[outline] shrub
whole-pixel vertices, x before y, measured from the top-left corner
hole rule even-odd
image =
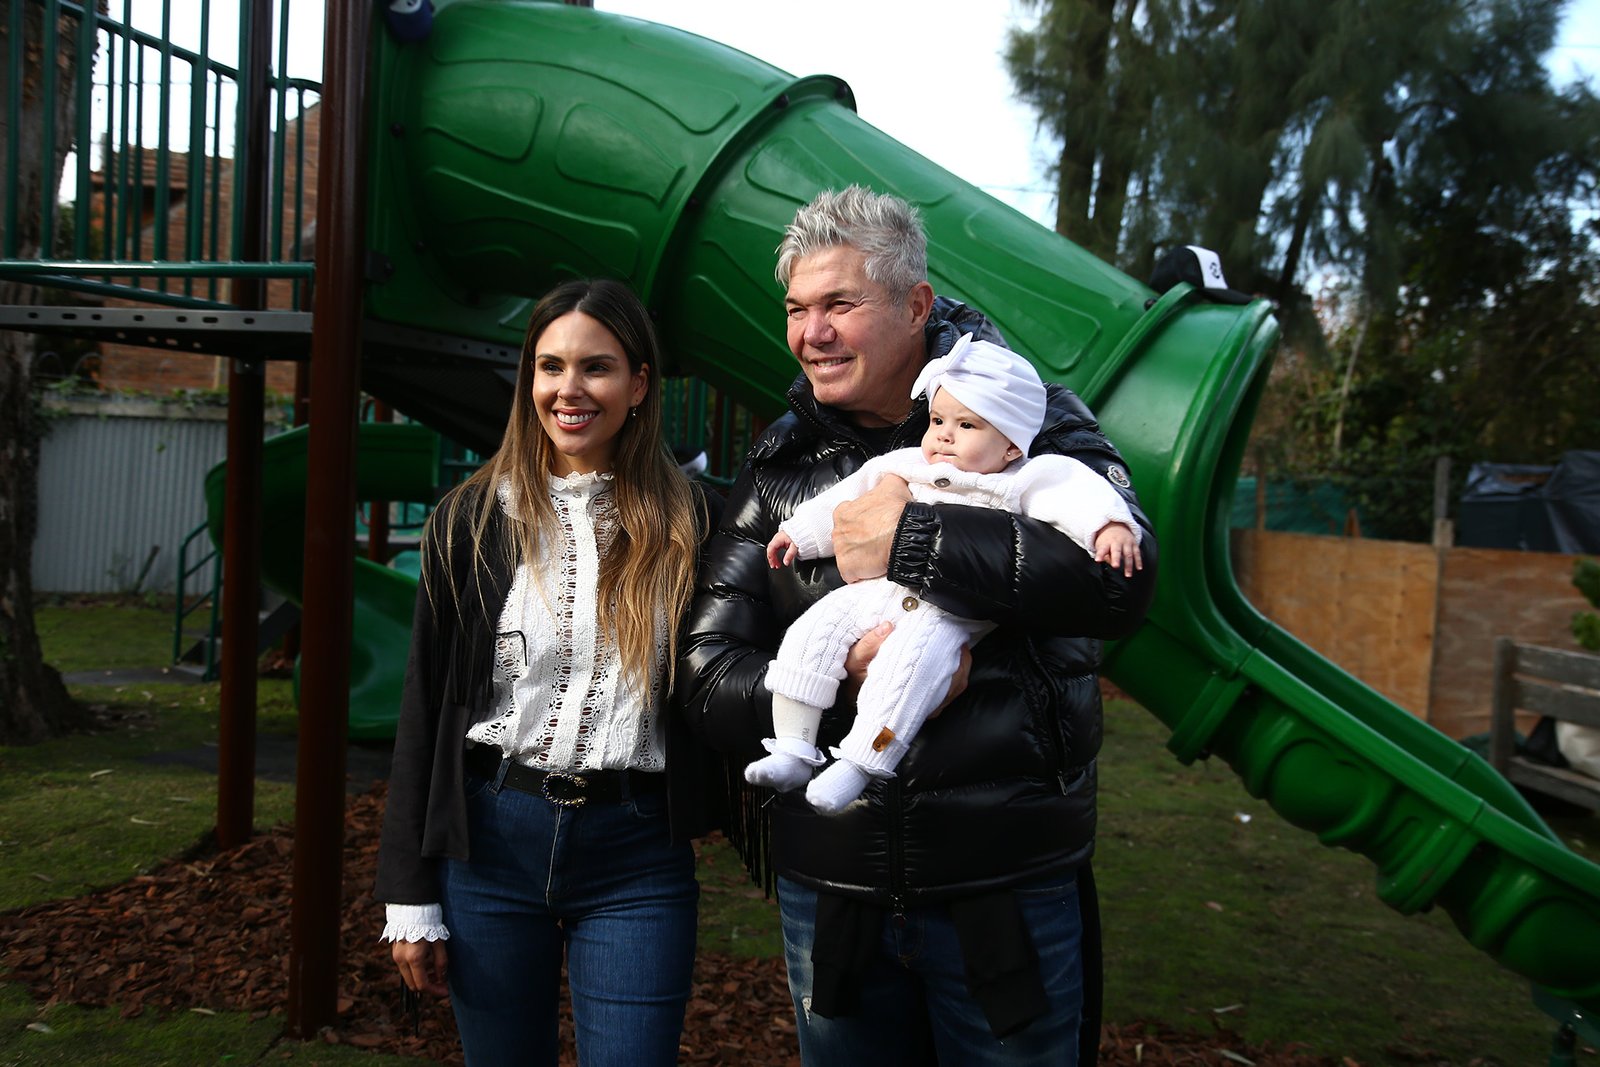
[[[1592,605],[1600,609],[1600,564],[1592,559],[1581,559],[1575,562],[1573,583]],[[1600,615],[1593,611],[1580,611],[1574,613],[1572,620],[1572,632],[1581,646],[1591,651],[1600,652]]]

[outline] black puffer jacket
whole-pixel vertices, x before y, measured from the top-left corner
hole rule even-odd
[[[1130,578],[1097,563],[1052,526],[999,511],[960,505],[908,504],[896,534],[888,577],[957,615],[996,621],[999,627],[974,647],[968,690],[921,729],[891,780],[871,783],[863,799],[836,816],[819,816],[797,791],[770,804],[771,862],[776,872],[806,884],[891,907],[912,906],[1003,887],[1027,878],[1072,871],[1092,854],[1096,816],[1096,756],[1100,746],[1099,640],[1125,636],[1141,622],[1154,590],[1156,544],[1127,480],[1122,461],[1079,399],[1052,384],[1045,424],[1031,452],[1069,454],[1112,478],[1143,530],[1144,570]],[[795,506],[860,467],[871,454],[917,443],[927,423],[926,402],[919,402],[886,442],[869,443],[836,410],[817,405],[803,375],[790,390],[791,408],[755,445],[726,505],[720,530],[708,547],[678,673],[680,709],[712,747],[750,759],[761,754],[758,739],[771,735],[771,699],[762,679],[787,625],[842,581],[831,557],[771,571],[764,546]],[[945,353],[962,331],[1000,340],[981,314],[940,298],[926,330],[930,358]],[[823,717],[822,744],[835,744],[848,728],[853,707],[839,706]]]

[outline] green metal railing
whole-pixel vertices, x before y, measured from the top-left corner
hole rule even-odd
[[[172,662],[174,666],[184,660],[185,619],[199,610],[209,607],[209,616],[202,641],[204,651],[202,679],[210,681],[216,679],[221,592],[222,563],[221,554],[208,540],[208,525],[203,522],[184,538],[178,549]],[[190,578],[208,567],[211,572],[208,586],[192,598],[186,593]],[[197,555],[193,563],[188,562]]]
[[[239,0],[239,40],[213,43],[213,0],[198,0],[198,48],[174,44],[171,5],[162,4],[159,30],[135,26],[134,0],[114,0],[111,13],[68,0],[23,0],[10,6],[7,64],[7,159],[15,161],[28,133],[37,133],[43,159],[52,159],[60,146],[70,152],[63,180],[64,200],[46,194],[38,206],[39,248],[22,246],[21,166],[6,167],[0,247],[0,274],[45,286],[178,307],[231,307],[230,279],[257,277],[290,281],[269,294],[270,307],[309,309],[310,257],[306,187],[314,145],[309,146],[305,120],[320,98],[319,82],[282,75],[289,66],[289,0]],[[270,166],[267,259],[238,262],[247,220],[242,217],[237,177],[269,161],[254,159],[241,131],[254,93],[271,93]],[[251,5],[266,2],[277,12],[278,52],[263,85],[243,84],[238,67],[216,58],[213,47],[247,56]],[[37,68],[37,85],[26,85],[25,49],[36,44],[46,57],[70,49],[75,64],[44,63]],[[73,94],[72,119],[65,130],[35,116],[55,116],[66,92]],[[36,41],[27,36],[29,6],[40,12]],[[38,107],[23,109],[24,90],[38,93]],[[43,122],[38,131],[23,131],[23,121]],[[71,82],[61,76],[63,65],[79,73]]]
[[[708,469],[699,478],[721,488],[729,487],[737,475],[744,456],[765,426],[749,410],[702,380],[693,378],[666,378],[663,392],[664,418],[663,432],[668,445],[706,452]]]

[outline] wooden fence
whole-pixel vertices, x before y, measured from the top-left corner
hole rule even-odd
[[[1569,627],[1572,614],[1590,606],[1570,582],[1576,555],[1469,548],[1436,548],[1420,544],[1252,530],[1233,530],[1234,574],[1246,598],[1268,617],[1334,663],[1445,734],[1457,739],[1489,730],[1494,639],[1499,636],[1557,648],[1577,649]]]

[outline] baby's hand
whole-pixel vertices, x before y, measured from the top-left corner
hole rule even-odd
[[[1120,522],[1112,522],[1101,528],[1094,538],[1094,560],[1107,563],[1114,568],[1120,568],[1126,576],[1131,577],[1135,570],[1142,569],[1142,559],[1137,541],[1131,528]]]
[[[769,542],[766,551],[767,559],[771,568],[776,569],[792,563],[796,557],[798,551],[792,539],[780,529]]]

